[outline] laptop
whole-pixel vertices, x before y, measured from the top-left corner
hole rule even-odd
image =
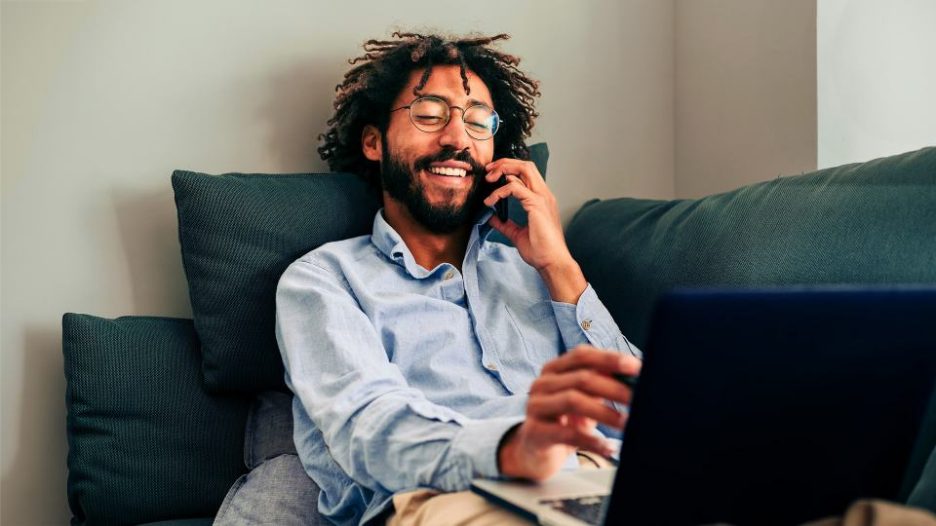
[[[564,471],[543,484],[479,479],[472,482],[472,491],[542,524],[794,524],[842,514],[849,504],[860,497],[903,501],[923,466],[909,466],[911,457],[923,460],[936,444],[932,433],[919,433],[924,420],[936,417],[936,287],[864,288],[839,287],[752,290],[684,290],[665,295],[657,306],[650,330],[643,369],[635,392],[616,470]]]

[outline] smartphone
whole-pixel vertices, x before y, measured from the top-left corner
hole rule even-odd
[[[616,373],[612,375],[615,379],[621,383],[633,388],[636,386],[638,380],[638,376],[627,375],[619,373]]]
[[[495,216],[502,221],[507,221],[509,215],[508,200],[511,198],[505,198],[500,200],[494,205],[495,211]],[[487,189],[485,193],[488,195],[495,190],[503,185],[507,184],[506,176],[502,176],[499,180],[493,183],[487,183],[485,180],[485,185]]]

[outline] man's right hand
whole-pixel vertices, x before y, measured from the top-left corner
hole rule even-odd
[[[506,435],[498,451],[498,463],[503,476],[541,481],[549,478],[561,468],[570,454],[579,449],[592,451],[609,457],[612,451],[607,441],[593,433],[598,422],[621,430],[627,417],[609,406],[605,400],[628,404],[632,395],[630,387],[613,378],[611,374],[638,375],[642,363],[635,357],[582,345],[547,363],[531,388],[527,405],[526,420]]]

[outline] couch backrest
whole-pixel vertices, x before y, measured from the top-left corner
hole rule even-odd
[[[936,283],[936,148],[926,148],[915,152],[774,180],[699,199],[665,201],[627,198],[588,202],[567,226],[567,238],[571,251],[626,336],[642,347],[646,342],[648,323],[656,300],[663,292],[676,287],[707,286],[765,286],[799,284],[881,284]]]

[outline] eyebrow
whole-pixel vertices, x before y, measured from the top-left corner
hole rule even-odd
[[[443,100],[451,106],[454,106],[450,98],[446,96],[433,93],[423,92],[418,96],[431,96],[439,98]],[[480,104],[488,107],[492,107],[492,104],[473,98],[469,98],[468,101],[467,107]]]

